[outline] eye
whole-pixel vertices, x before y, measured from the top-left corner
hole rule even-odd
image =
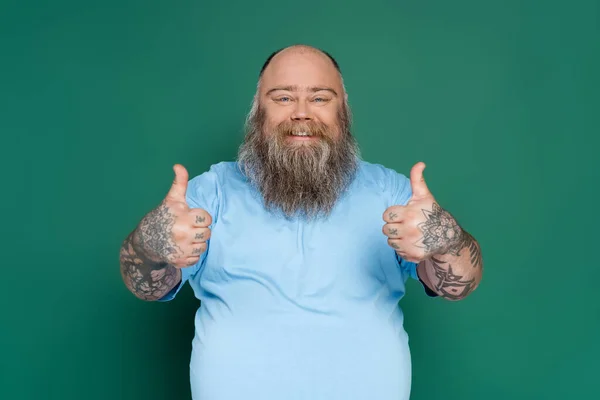
[[[287,96],[281,96],[283,97],[279,97],[275,99],[275,101],[280,102],[287,102],[291,101],[291,98]]]
[[[330,100],[324,97],[317,97],[313,99],[313,102],[320,103],[324,103]]]

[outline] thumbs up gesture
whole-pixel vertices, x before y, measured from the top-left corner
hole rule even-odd
[[[383,232],[388,238],[388,243],[403,259],[413,262],[419,262],[429,258],[433,255],[444,254],[460,240],[462,232],[459,226],[451,215],[440,207],[431,193],[424,180],[423,173],[425,165],[422,161],[412,167],[410,175],[410,182],[412,190],[412,197],[405,206],[395,205],[388,208],[382,217],[386,223],[383,228]]]
[[[160,263],[167,263],[179,268],[193,265],[198,261],[200,256],[207,248],[206,242],[210,236],[209,226],[212,222],[211,216],[204,210],[199,208],[190,209],[186,201],[186,194],[188,182],[188,172],[183,166],[176,164],[173,168],[175,173],[175,177],[169,192],[159,206],[144,217],[137,228],[136,244],[150,260]]]

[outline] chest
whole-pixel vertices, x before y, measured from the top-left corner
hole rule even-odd
[[[212,229],[211,238],[202,277],[204,282],[221,286],[243,284],[245,290],[255,286],[257,290],[267,289],[283,293],[287,296],[315,296],[319,295],[346,296],[367,296],[379,290],[383,284],[402,280],[394,255],[382,231],[383,224],[382,215],[386,207],[378,198],[359,193],[338,203],[334,211],[328,218],[316,221],[288,220],[266,212],[256,199],[240,196],[231,199],[220,208],[218,219]]]

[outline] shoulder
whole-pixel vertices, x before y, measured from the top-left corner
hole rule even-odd
[[[406,175],[400,173],[393,169],[377,163],[372,163],[365,161],[360,161],[358,171],[357,178],[362,184],[375,185],[383,191],[395,191],[404,189],[406,185],[410,186],[410,182]]]
[[[204,172],[196,176],[189,181],[189,185],[195,187],[206,185],[212,186],[213,185],[221,185],[221,182],[234,175],[240,173],[235,162],[224,161],[212,165]]]
[[[211,165],[208,170],[190,179],[188,183],[188,189],[186,195],[187,202],[191,208],[203,208],[214,216],[218,212],[219,200],[222,195],[222,190],[223,182],[227,180],[229,175],[234,174],[237,168],[233,162],[221,162],[216,164]]]

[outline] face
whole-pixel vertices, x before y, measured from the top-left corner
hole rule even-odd
[[[290,52],[277,54],[265,71],[259,88],[260,104],[265,113],[265,130],[267,134],[274,134],[278,126],[291,131],[285,142],[291,146],[306,145],[320,139],[317,135],[312,135],[303,128],[315,128],[319,127],[333,140],[338,140],[340,135],[339,128],[339,114],[344,102],[344,92],[339,74],[331,62],[325,55],[312,51],[299,52],[294,50]]]
[[[272,62],[265,71],[248,122],[245,141],[240,148],[238,160],[244,172],[261,193],[268,209],[282,212],[287,218],[300,215],[311,218],[329,214],[340,195],[352,180],[357,166],[358,148],[350,132],[350,113],[338,72],[326,56],[319,53],[288,53],[284,51],[273,58]]]

